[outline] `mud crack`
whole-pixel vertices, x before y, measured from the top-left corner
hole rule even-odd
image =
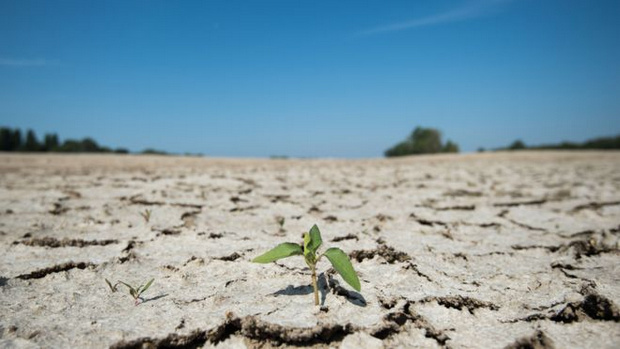
[[[129,341],[123,341],[115,343],[110,347],[115,349],[168,348],[195,348],[200,347],[208,343],[216,345],[235,335],[239,335],[259,345],[270,345],[274,346],[287,345],[299,346],[328,345],[342,341],[343,338],[357,330],[351,325],[328,324],[307,328],[287,327],[262,321],[253,316],[247,316],[242,318],[234,317],[229,313],[228,318],[221,324],[209,330],[196,330],[186,335],[180,335],[174,332],[163,338],[156,338],[144,337]]]
[[[602,296],[594,293],[588,295],[580,302],[568,303],[559,313],[549,318],[553,321],[567,323],[578,322],[588,318],[596,320],[620,322],[620,312],[615,304],[610,300]]]
[[[587,209],[596,210],[607,206],[611,206],[620,205],[620,201],[612,201],[610,202],[592,202],[574,207],[571,211],[576,212]]]
[[[421,315],[411,309],[412,302],[407,302],[401,310],[387,314],[383,320],[384,323],[377,328],[373,329],[370,333],[373,337],[383,340],[387,339],[401,332],[407,323],[411,323],[417,328],[424,330],[425,334],[425,337],[434,339],[438,344],[445,347],[447,341],[451,339],[444,333],[433,326]]]
[[[183,227],[188,228],[195,226],[195,224],[196,216],[201,213],[201,210],[194,210],[196,211],[192,211],[186,212],[181,215],[181,219],[183,222]]]
[[[505,347],[505,349],[554,349],[555,347],[552,340],[548,337],[540,330],[535,332],[532,336],[528,337],[524,337],[517,340],[512,344]]]
[[[40,269],[27,274],[23,274],[16,277],[16,278],[24,280],[32,279],[36,279],[43,278],[49,274],[61,272],[66,271],[73,269],[85,269],[91,267],[96,267],[97,265],[87,262],[80,262],[78,263],[72,262],[65,263],[46,268]]]
[[[490,302],[480,300],[464,296],[457,296],[433,297],[432,296],[426,297],[417,302],[422,303],[437,302],[438,304],[447,308],[451,308],[459,310],[467,309],[470,314],[474,314],[474,310],[481,308],[486,308],[495,311],[499,310],[499,306],[496,305]]]
[[[547,202],[547,200],[545,199],[536,199],[538,200],[522,201],[508,202],[500,203],[496,203],[492,205],[495,207],[512,207],[530,205],[541,205]]]
[[[556,322],[566,323],[579,322],[589,319],[594,320],[620,322],[620,312],[615,304],[610,300],[592,291],[588,292],[582,301],[568,303],[558,312],[551,310],[547,313],[538,313],[532,314],[524,318],[506,321],[508,323],[513,323],[521,321],[530,322],[542,320],[550,320]]]
[[[438,207],[434,207],[435,210],[440,211],[448,211],[452,210],[463,211],[472,211],[476,209],[476,206],[474,205],[457,205],[455,206],[450,206]]]
[[[60,215],[65,213],[70,210],[69,209],[61,204],[62,203],[54,203],[53,205],[54,207],[50,210],[47,212],[53,215]]]
[[[415,213],[411,213],[409,217],[413,219],[417,222],[422,225],[429,226],[433,226],[437,225],[446,227],[449,224],[441,221],[429,220],[423,218],[419,218]]]
[[[371,250],[358,250],[352,251],[349,255],[350,258],[354,259],[358,262],[361,262],[366,259],[371,259],[378,255],[385,259],[387,263],[392,264],[396,262],[405,262],[411,260],[411,257],[407,253],[395,250],[395,248],[382,244],[375,249]]]
[[[214,259],[225,261],[234,261],[243,256],[236,252],[233,252],[233,253],[227,256],[224,256],[216,258]]]
[[[65,238],[61,240],[51,237],[44,237],[42,238],[33,238],[26,240],[20,240],[13,242],[13,245],[21,244],[27,246],[35,246],[55,248],[66,247],[75,247],[98,246],[105,246],[111,244],[116,244],[120,241],[111,239],[105,240],[93,240],[71,239]]]
[[[358,236],[352,234],[349,234],[347,235],[333,238],[331,241],[334,242],[338,242],[346,240],[354,240],[358,241],[359,240]]]

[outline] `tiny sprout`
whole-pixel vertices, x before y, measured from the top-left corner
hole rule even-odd
[[[144,286],[144,284],[137,287],[134,287],[124,282],[119,280],[116,284],[112,285],[112,283],[106,278],[105,281],[111,290],[113,292],[117,292],[119,284],[123,284],[129,289],[129,293],[134,299],[134,304],[137,306],[143,299],[141,296],[151,285],[153,283],[154,279],[149,280]]]
[[[282,229],[283,229],[285,222],[285,217],[281,216],[276,216],[275,219],[281,230]]]
[[[277,234],[275,235],[285,235],[283,234],[287,231],[286,230],[284,227],[285,221],[285,217],[281,216],[276,216],[275,218],[274,216],[276,223],[277,223],[279,228]]]
[[[263,254],[253,259],[252,262],[259,263],[269,263],[277,260],[295,255],[303,255],[312,273],[312,283],[314,291],[314,295],[315,305],[319,305],[319,300],[317,282],[316,265],[324,255],[330,261],[333,267],[349,285],[359,292],[361,288],[360,282],[356,273],[348,257],[341,249],[332,247],[328,249],[317,257],[316,253],[318,249],[322,244],[322,240],[319,229],[315,224],[311,229],[309,233],[304,233],[304,239],[303,246],[299,244],[288,242],[282,243]]]
[[[148,223],[149,223],[152,211],[153,210],[147,209],[145,209],[144,212],[140,212],[140,214],[147,224]]]

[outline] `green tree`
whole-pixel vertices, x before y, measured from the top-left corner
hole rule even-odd
[[[458,145],[450,141],[446,144],[442,146],[441,138],[441,134],[439,130],[431,128],[416,127],[412,133],[404,141],[397,144],[391,148],[385,151],[385,156],[389,157],[398,156],[422,154],[430,154],[442,152],[458,152],[459,150]]]
[[[69,139],[64,142],[58,149],[58,151],[65,152],[102,152],[106,150],[102,148],[91,138],[85,138],[81,141]]]
[[[22,137],[21,132],[18,128],[13,131],[12,137],[11,146],[11,151],[16,151],[21,149],[23,145],[22,142]]]
[[[0,151],[11,151],[12,141],[12,130],[8,128],[3,127],[1,128],[0,129]]]
[[[85,152],[97,152],[101,151],[101,149],[97,143],[96,141],[95,141],[91,138],[84,138],[81,142],[82,151]]]
[[[44,138],[43,149],[45,151],[54,151],[59,147],[59,143],[58,136],[55,134],[46,134]]]
[[[443,147],[443,152],[448,153],[459,153],[459,146],[455,143],[450,140],[448,140],[446,144]]]
[[[23,149],[24,151],[33,152],[38,151],[41,149],[41,145],[38,141],[35,133],[33,130],[29,129],[27,132],[26,139]]]
[[[516,140],[507,148],[510,150],[521,150],[526,148],[525,143],[521,140]]]

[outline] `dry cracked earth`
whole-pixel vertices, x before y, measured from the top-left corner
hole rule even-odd
[[[394,160],[253,160],[101,155],[0,155],[0,347],[113,348],[194,347],[259,348],[298,346],[353,348],[612,348],[620,347],[620,251],[620,152],[522,152],[405,158]],[[354,292],[323,260],[319,267],[320,306],[314,306],[309,273],[301,257],[264,265],[251,263],[252,258],[282,241],[297,242],[314,223],[321,228],[325,247],[338,246],[348,253],[361,278],[362,292]],[[105,278],[138,284],[156,278],[138,306],[124,289],[113,294],[105,282]]]

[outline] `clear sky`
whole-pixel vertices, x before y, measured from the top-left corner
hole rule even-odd
[[[66,0],[60,1],[0,0],[0,125],[34,129],[40,137],[45,132],[57,132],[62,139],[90,136],[103,145],[140,150],[149,146],[173,152],[197,152],[214,156],[265,156],[374,157],[409,134],[416,125],[436,127],[466,151],[503,146],[521,137],[528,145],[620,134],[620,0],[352,0],[323,0],[102,1]]]

